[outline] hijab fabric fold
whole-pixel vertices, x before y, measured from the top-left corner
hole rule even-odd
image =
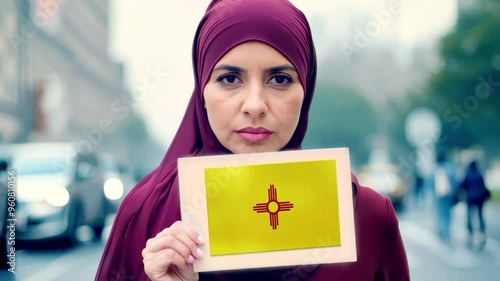
[[[95,280],[103,281],[118,280],[149,280],[144,272],[141,253],[148,239],[154,237],[159,232],[181,218],[179,196],[179,187],[177,175],[177,158],[189,156],[225,154],[231,153],[218,141],[210,127],[204,105],[203,90],[216,63],[230,50],[239,44],[250,41],[259,41],[267,44],[279,51],[294,65],[298,72],[300,81],[304,89],[304,98],[298,125],[291,139],[282,150],[300,149],[307,129],[308,115],[316,80],[316,57],[310,28],[305,15],[287,0],[215,0],[210,3],[197,29],[193,44],[192,52],[195,87],[176,135],[159,167],[141,180],[127,196],[118,210]],[[233,278],[241,280],[240,275]]]

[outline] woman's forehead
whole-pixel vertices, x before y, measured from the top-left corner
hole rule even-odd
[[[292,65],[292,63],[281,53],[273,47],[265,43],[257,41],[249,41],[237,45],[227,52],[214,66],[214,70],[219,66],[226,64],[256,64],[273,66],[282,65]]]

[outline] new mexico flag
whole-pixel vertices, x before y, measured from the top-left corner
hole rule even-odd
[[[226,167],[205,169],[205,179],[207,198],[208,223],[210,239],[211,256],[309,248],[341,245],[340,234],[337,188],[336,164],[335,160],[312,161]]]

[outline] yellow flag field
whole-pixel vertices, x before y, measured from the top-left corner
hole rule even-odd
[[[313,161],[250,165],[235,167],[205,168],[205,185],[207,189],[207,209],[210,244],[210,251],[212,256],[310,248],[341,245],[339,218],[339,206],[337,188],[337,169],[335,160],[319,160]],[[229,174],[224,169],[231,169],[231,175],[223,182],[216,175]],[[325,242],[321,237],[332,237]],[[210,192],[210,188],[218,192]],[[234,173],[236,167],[238,172]]]

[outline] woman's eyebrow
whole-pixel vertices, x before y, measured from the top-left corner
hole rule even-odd
[[[266,72],[272,73],[277,72],[281,72],[285,70],[293,71],[297,72],[296,68],[292,65],[286,64],[287,65],[282,65],[268,68],[267,67]]]
[[[232,72],[244,73],[247,72],[246,69],[231,65],[223,64],[214,68],[212,72],[218,71],[220,70],[224,70]],[[281,72],[286,70],[293,71],[297,72],[296,68],[292,65],[286,64],[287,65],[283,65],[272,67],[265,69],[266,72],[270,73]]]
[[[247,71],[246,70],[242,68],[235,66],[224,64],[221,65],[216,67],[215,67],[212,72],[214,72],[220,70],[225,70],[233,72],[243,73]]]

